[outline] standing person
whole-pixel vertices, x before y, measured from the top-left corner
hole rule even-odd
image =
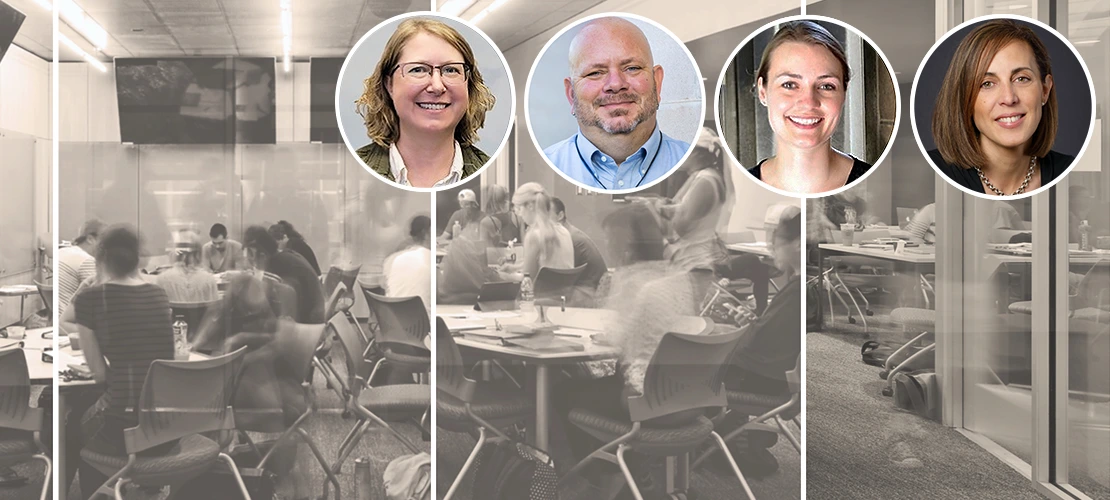
[[[447,222],[447,224],[441,238],[445,240],[451,240],[454,236],[454,227],[457,222],[460,228],[460,233],[466,231],[475,238],[479,235],[478,226],[479,222],[484,218],[485,214],[480,210],[476,194],[473,190],[467,189],[462,189],[458,195],[458,201],[460,208],[451,214]]]
[[[211,228],[209,234],[211,241],[205,244],[202,250],[202,266],[214,274],[242,268],[243,251],[240,242],[228,239],[227,227],[220,223],[216,223]]]
[[[318,275],[320,275],[321,271],[315,254],[302,235],[294,228],[292,224],[284,220],[280,220],[268,229],[271,235],[278,243],[280,251],[290,250],[302,255]]]
[[[201,266],[201,248],[198,236],[192,231],[182,231],[173,251],[174,265],[154,277],[154,282],[165,290],[170,301],[174,303],[208,303],[218,300],[218,287],[215,277]]]
[[[658,128],[657,115],[665,68],[655,64],[650,44],[645,34],[634,23],[618,17],[605,17],[588,22],[571,41],[568,56],[571,75],[564,80],[566,98],[580,128],[576,134],[545,149],[544,153],[554,166],[570,178],[585,185],[606,190],[623,190],[649,184],[669,173],[689,150],[689,144],[666,135]]]
[[[481,220],[480,231],[482,239],[490,246],[506,246],[511,241],[520,242],[522,224],[518,216],[512,212],[508,188],[495,184],[491,184],[483,188],[483,195],[482,199],[486,216]]]
[[[585,233],[571,224],[567,218],[565,205],[561,199],[554,197],[552,203],[555,220],[570,232],[574,251],[574,267],[586,266],[579,279],[579,286],[575,293],[584,295],[580,297],[575,297],[572,303],[581,304],[594,304],[594,294],[602,277],[609,271],[604,258],[593,240]]]
[[[431,276],[431,222],[429,217],[420,214],[410,221],[410,244],[404,249],[388,257],[383,263],[386,297],[404,297],[417,296],[421,297],[425,310],[430,314]]]
[[[72,416],[67,424],[67,460],[80,468],[80,487],[83,498],[90,498],[109,477],[79,459],[83,447],[102,454],[125,456],[124,429],[136,426],[138,421],[133,409],[137,407],[149,367],[155,359],[174,359],[174,346],[168,297],[161,288],[140,278],[139,269],[141,246],[139,237],[131,226],[115,225],[101,233],[96,255],[97,263],[104,280],[85,289],[72,300],[81,346],[95,381],[104,386],[104,392],[80,420]],[[151,449],[152,454],[165,453],[177,443],[171,442]]]
[[[501,265],[502,279],[513,281],[521,281],[526,273],[534,280],[541,268],[570,269],[574,267],[574,250],[570,232],[555,220],[552,211],[551,199],[541,184],[530,182],[518,187],[513,197],[513,204],[517,207],[518,213],[528,228],[524,236],[524,257],[517,262]]]
[[[96,274],[96,261],[93,255],[96,251],[99,234],[104,227],[104,223],[98,219],[90,219],[81,226],[78,236],[74,240],[72,246],[62,248],[57,251],[56,257],[57,261],[58,307],[59,315],[64,314],[80,284]]]
[[[325,300],[321,283],[309,263],[301,256],[294,252],[279,252],[277,243],[263,226],[250,226],[244,233],[244,254],[249,262],[258,270],[270,273],[280,278],[284,284],[291,286],[296,291],[297,303],[295,319],[297,323],[312,324],[325,323]]]
[[[485,84],[473,51],[465,38],[452,27],[435,19],[411,18],[401,22],[386,44],[374,73],[365,80],[365,92],[356,102],[358,112],[364,119],[368,137],[374,142],[357,150],[358,157],[372,170],[386,179],[404,186],[427,188],[451,185],[469,178],[490,160],[488,155],[476,146],[487,112],[493,109],[496,98]]]

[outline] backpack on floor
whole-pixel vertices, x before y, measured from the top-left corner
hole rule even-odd
[[[383,474],[383,484],[387,500],[428,500],[430,496],[431,477],[430,472],[430,455],[424,452],[412,455],[405,455],[392,460],[387,466]]]
[[[861,359],[866,364],[882,368],[892,354],[904,345],[900,342],[881,342],[872,340],[864,343],[861,347]],[[917,359],[905,368],[905,372],[935,368],[935,350]],[[918,346],[911,346],[900,353],[893,366],[896,366],[918,352],[922,348]]]
[[[892,383],[893,387],[893,398],[896,405],[900,408],[911,411],[925,418],[932,420],[938,420],[939,400],[939,392],[935,373],[931,370],[922,370],[908,373],[902,371],[896,374]]]
[[[544,452],[528,445],[514,442],[501,441],[487,445],[476,459],[472,498],[494,500],[558,500],[557,481],[553,460]]]

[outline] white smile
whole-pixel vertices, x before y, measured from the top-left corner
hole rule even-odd
[[[441,110],[446,108],[449,104],[435,103],[420,103],[417,105],[423,109],[434,110]]]
[[[788,119],[800,125],[807,126],[811,126],[823,120],[822,118],[806,118],[792,117],[788,117]]]
[[[999,118],[996,121],[1006,124],[1014,123],[1020,120],[1024,115],[1016,115],[1012,116]]]

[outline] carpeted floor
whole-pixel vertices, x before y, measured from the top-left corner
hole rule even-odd
[[[885,382],[878,377],[879,369],[861,363],[858,346],[865,338],[857,333],[810,333],[806,339],[807,361],[807,498],[811,500],[838,499],[952,499],[1007,500],[1040,499],[1029,480],[954,430],[895,408],[890,398],[880,395]],[[869,318],[871,337],[894,338],[879,326],[889,319],[876,310],[876,316]]]

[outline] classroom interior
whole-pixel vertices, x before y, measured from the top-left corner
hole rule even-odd
[[[360,396],[353,391],[355,375],[367,378],[377,360],[347,353],[368,352],[367,343],[406,325],[377,321],[374,307],[394,308],[374,297],[390,295],[385,285],[391,255],[426,245],[410,236],[412,223],[431,214],[431,196],[398,189],[369,174],[342,142],[334,117],[335,89],[342,60],[363,34],[387,18],[412,10],[427,10],[420,2],[344,1],[297,3],[292,6],[291,57],[283,59],[283,8],[278,2],[201,2],[184,7],[169,0],[144,3],[80,2],[88,17],[104,27],[107,42],[98,53],[87,36],[63,21],[59,32],[74,42],[59,53],[59,240],[63,247],[75,245],[90,220],[131,226],[142,236],[141,267],[149,276],[182,266],[181,249],[209,245],[212,239],[243,242],[248,228],[256,225],[271,231],[280,220],[290,223],[313,255],[314,281],[292,283],[295,293],[324,297],[322,316],[302,316],[305,303],[298,300],[297,326],[325,340],[310,358],[313,364],[276,377],[308,377],[316,410],[298,424],[317,449],[298,443],[295,462],[275,459],[268,462],[280,472],[275,486],[281,498],[315,498],[328,491],[352,499],[358,494],[385,495],[381,478],[386,466],[399,456],[429,451],[427,409],[430,388],[418,362],[409,377],[399,371],[387,376],[389,361]],[[175,117],[136,103],[136,95],[156,95],[158,86],[190,83],[201,102]],[[414,325],[427,324],[431,285],[426,292],[394,302],[404,309],[395,317]],[[401,385],[423,395],[424,405],[414,414],[411,401],[389,416],[380,409],[391,401],[381,392]],[[279,423],[262,432],[240,416],[236,402],[237,422],[262,453],[288,429]],[[237,270],[213,273],[218,286],[218,301],[207,303],[207,312],[228,303]],[[73,480],[76,463],[58,465],[61,498],[79,498],[79,480]],[[363,412],[367,405],[388,421],[393,431],[372,425],[356,442],[343,439],[371,417]],[[191,341],[205,315],[170,300],[177,318],[186,320]],[[228,452],[245,468],[259,459],[241,435]],[[161,498],[171,493],[166,488],[130,488],[127,498]],[[72,406],[84,389],[80,381],[64,380],[62,394]],[[247,385],[250,353],[235,398],[257,388]],[[274,345],[279,357],[304,353],[288,343]],[[260,265],[238,254],[237,271]],[[430,277],[427,268],[396,271]],[[227,234],[213,237],[217,223]],[[70,344],[63,352],[79,355]],[[285,443],[298,441],[294,432]]]
[[[50,17],[31,2],[0,5],[0,70],[0,156],[6,181],[0,187],[0,233],[4,236],[0,248],[0,371],[3,375],[4,421],[17,424],[24,415],[32,417],[22,422],[35,422],[34,430],[40,438],[37,442],[29,427],[18,426],[25,431],[6,430],[5,466],[0,469],[0,485],[4,490],[3,495],[15,495],[19,498],[36,498],[49,494],[52,452],[52,367],[49,356],[53,336],[51,305],[53,293],[51,216],[52,149],[51,106],[49,87],[51,74]]]
[[[865,181],[839,195],[808,201],[807,280],[807,442],[808,494],[819,497],[836,492],[859,498],[891,498],[910,490],[931,498],[973,495],[977,498],[1102,498],[1110,494],[1110,282],[1110,171],[1106,92],[1110,87],[1110,12],[1099,2],[943,1],[825,1],[810,4],[808,12],[839,18],[869,35],[894,64],[901,93],[901,118],[891,152]],[[911,88],[916,68],[938,37],[963,21],[986,14],[1025,15],[1055,27],[1070,40],[1086,62],[1096,94],[1095,126],[1085,153],[1071,173],[1048,192],[1014,201],[991,201],[964,194],[937,176],[920,151],[910,125]],[[927,417],[897,408],[892,396],[902,374],[934,370],[937,383]],[[879,238],[898,238],[910,243],[900,252]],[[841,231],[850,211],[855,213],[857,231]],[[892,23],[890,19],[920,19],[920,23]],[[1080,249],[1081,238],[1089,241],[1090,249]]]

